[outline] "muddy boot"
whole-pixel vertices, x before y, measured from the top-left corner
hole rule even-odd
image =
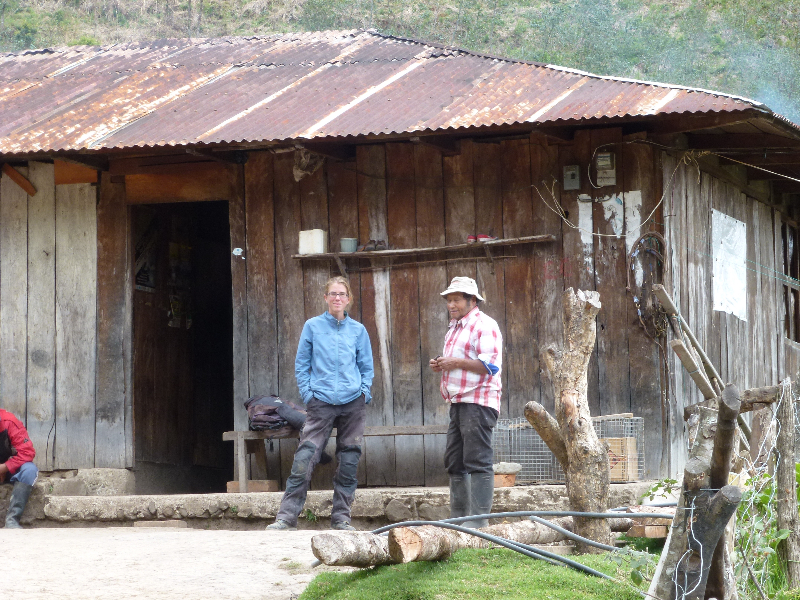
[[[494,473],[473,473],[470,475],[471,499],[471,514],[487,514],[491,512],[493,500],[494,480]],[[476,528],[482,528],[488,526],[488,519],[484,518],[471,521],[469,526]]]
[[[20,482],[16,482],[13,487],[5,522],[5,528],[21,529],[20,520],[31,493],[33,486]]]
[[[464,517],[470,515],[470,474],[463,475],[450,475],[450,518]],[[463,523],[458,524],[463,526]]]

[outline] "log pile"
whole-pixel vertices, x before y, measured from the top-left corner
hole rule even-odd
[[[390,530],[388,537],[366,532],[328,532],[314,536],[311,541],[313,554],[325,565],[364,567],[378,565],[447,559],[455,551],[464,548],[492,548],[492,543],[473,535],[431,525],[415,527],[400,527]],[[566,539],[564,535],[542,524],[525,520],[488,526],[479,531],[524,544],[549,544]],[[572,529],[572,518],[558,518],[550,521],[566,529]]]

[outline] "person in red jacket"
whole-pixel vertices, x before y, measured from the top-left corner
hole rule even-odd
[[[25,427],[21,421],[10,412],[0,409],[0,437],[7,435],[10,446],[11,455],[4,462],[0,463],[0,482],[6,482],[14,485],[5,521],[5,528],[21,529],[20,519],[30,496],[34,484],[38,476],[37,466],[32,462],[35,456],[35,450]]]

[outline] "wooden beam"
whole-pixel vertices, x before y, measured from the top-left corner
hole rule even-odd
[[[781,194],[796,194],[800,193],[800,182],[796,182],[786,179],[772,181],[772,192],[776,197]]]
[[[171,155],[160,155],[114,159],[109,162],[108,170],[113,175],[154,174],[162,174],[169,171],[164,167],[173,166],[173,172],[178,165],[186,165],[196,163],[201,163],[208,164],[210,161],[209,157],[203,156],[194,156],[183,153]]]
[[[706,157],[700,157],[698,160],[701,170],[718,179],[734,185],[747,195],[765,203],[770,203],[770,195],[765,193],[762,189],[752,186],[733,176],[720,166],[716,165]]]
[[[328,143],[304,142],[300,145],[309,151],[322,156],[343,162],[347,162],[354,161],[356,157],[355,145],[348,145]]]
[[[441,151],[443,156],[454,156],[460,154],[460,141],[448,136],[415,136],[410,138],[410,141],[415,144],[420,144],[429,146]]]
[[[236,201],[239,195],[237,166],[224,164],[217,162],[200,163],[179,165],[162,165],[158,167],[160,172],[144,174],[126,175],[126,183],[127,204],[162,203],[196,201],[214,201],[219,200]]]
[[[58,154],[53,156],[53,160],[59,160],[63,162],[69,163],[89,169],[97,171],[107,171],[109,168],[109,161],[106,156],[98,155],[89,156],[78,154]]]
[[[540,127],[530,134],[532,135],[541,134],[558,142],[565,143],[570,143],[574,141],[574,137],[575,127]]]
[[[705,375],[703,366],[695,360],[695,358],[682,340],[673,340],[669,342],[670,348],[674,351],[687,371],[689,375],[698,387],[703,395],[706,399],[714,398],[716,394],[709,380]]]
[[[800,140],[772,134],[695,134],[689,133],[689,143],[690,147],[698,149],[723,151],[733,149],[800,149]]]
[[[5,163],[2,167],[2,173],[8,176],[11,181],[12,181],[28,194],[28,196],[34,196],[36,193],[36,189],[30,181],[9,164]]]
[[[96,183],[98,180],[98,170],[79,164],[62,160],[54,160],[54,173],[55,185],[83,183]]]
[[[750,119],[763,117],[763,112],[755,110],[749,110],[735,113],[715,113],[700,115],[686,115],[674,118],[660,118],[647,121],[647,126],[642,128],[654,134],[659,135],[674,133],[683,133],[726,126],[743,123],[747,123]]]
[[[782,149],[777,151],[767,151],[759,153],[733,154],[735,153],[719,153],[723,159],[729,159],[733,161],[738,161],[752,165],[760,166],[769,169],[772,167],[778,167],[782,165],[800,165],[800,148],[793,150]]]
[[[214,161],[215,161],[227,164],[238,165],[246,164],[248,160],[248,152],[241,150],[235,150],[231,151],[217,152],[206,150],[200,150],[192,148],[187,148],[186,151],[187,155],[209,158]]]
[[[741,406],[738,413],[750,412],[764,405],[776,402],[781,390],[781,386],[768,386],[767,387],[748,389],[740,393]],[[709,408],[715,410],[719,408],[719,400],[716,396],[698,403],[688,406],[684,408],[684,419],[687,420],[701,408]]]

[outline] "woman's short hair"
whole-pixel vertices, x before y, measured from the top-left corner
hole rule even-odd
[[[328,293],[332,285],[337,284],[343,285],[347,289],[348,297],[352,298],[352,291],[349,282],[346,277],[340,276],[336,276],[331,278],[326,282],[325,287],[325,294]]]
[[[476,305],[480,304],[481,301],[476,297],[476,296],[461,292],[464,298],[468,303],[470,300],[474,300]]]

